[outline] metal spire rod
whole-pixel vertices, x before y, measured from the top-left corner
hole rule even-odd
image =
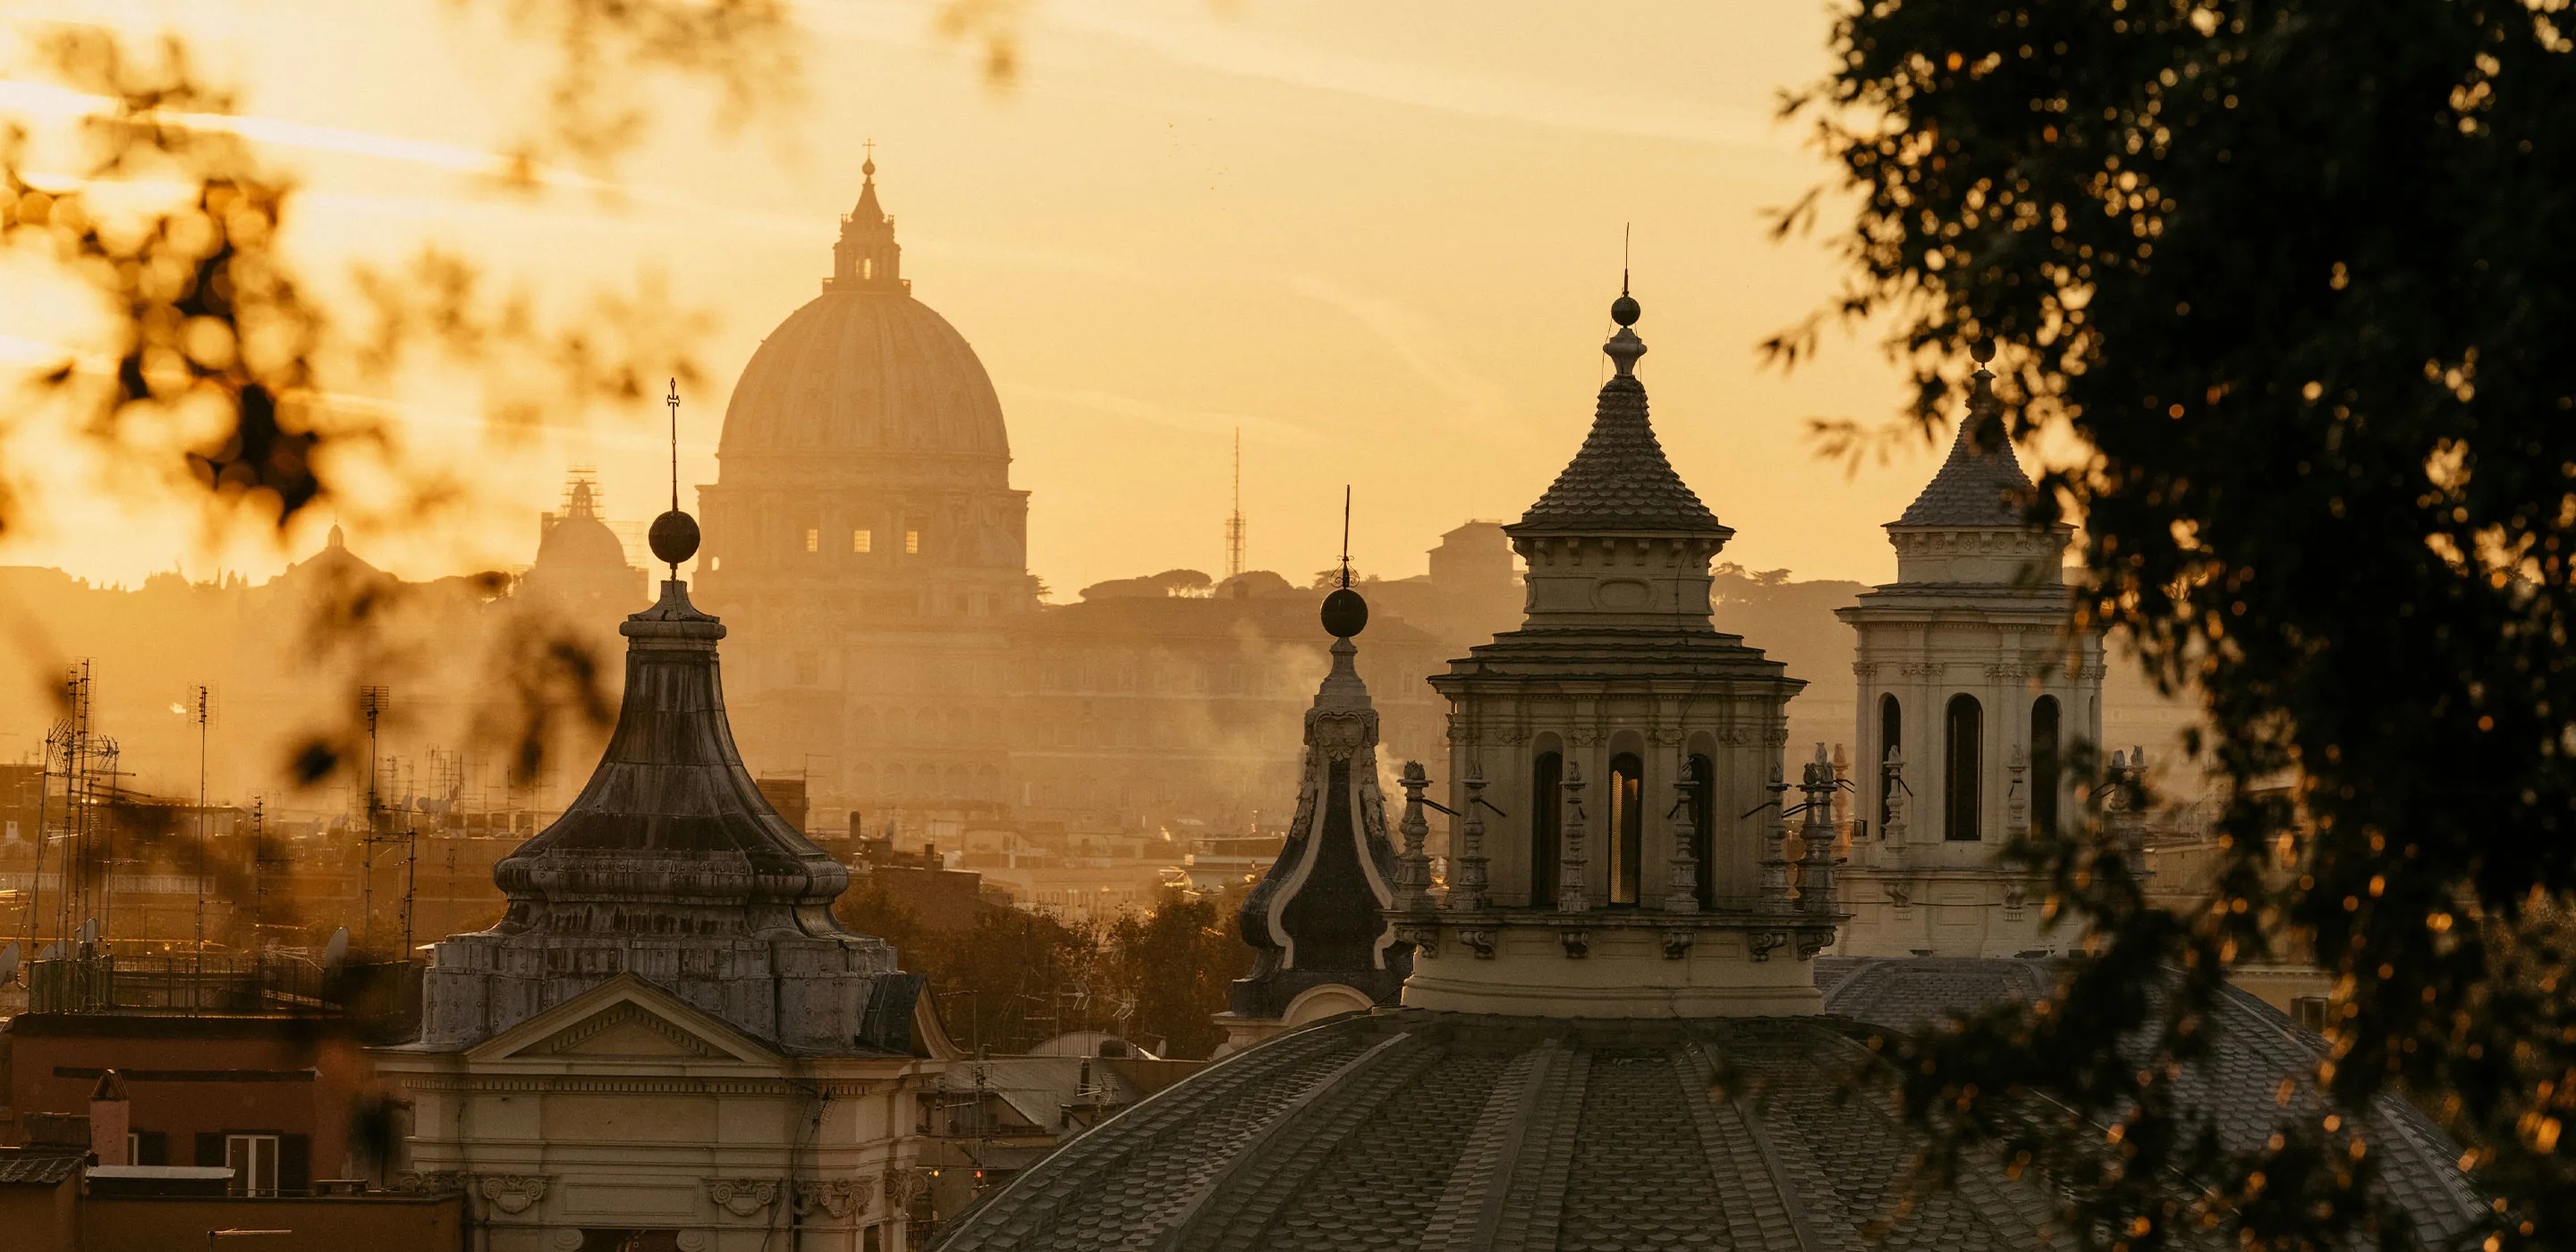
[[[676,459],[677,455],[676,416],[680,402],[675,377],[670,380],[666,402],[670,415],[671,511],[678,512],[678,479]]]
[[[1351,579],[1349,545],[1351,500],[1351,487],[1346,483],[1341,548],[1339,586],[1346,590],[1350,585]]]

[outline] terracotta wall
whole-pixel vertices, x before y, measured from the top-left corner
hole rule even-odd
[[[465,1248],[463,1200],[456,1196],[434,1199],[373,1196],[364,1198],[220,1199],[146,1197],[89,1197],[80,1201],[78,1252],[180,1252],[205,1246],[209,1230],[282,1231],[290,1233],[240,1236],[217,1241],[218,1252],[461,1252]]]
[[[19,1143],[26,1113],[83,1113],[100,1069],[118,1069],[131,1099],[130,1127],[146,1136],[145,1152],[159,1151],[162,1165],[222,1164],[222,1136],[228,1132],[276,1133],[283,1139],[283,1187],[301,1191],[315,1178],[343,1177],[348,1164],[351,1117],[367,1072],[355,1043],[316,1024],[275,1019],[152,1018],[99,1015],[21,1015],[0,1036],[7,1053],[8,1101],[16,1116],[0,1133]]]

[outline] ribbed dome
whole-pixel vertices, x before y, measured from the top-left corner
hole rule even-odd
[[[1008,458],[1008,442],[1002,410],[983,366],[965,339],[941,315],[901,291],[831,290],[803,306],[783,322],[754,354],[733,391],[719,452],[724,457],[878,452],[960,454]]]
[[[1140,1248],[1312,1252],[1328,1249],[1420,1249],[1426,1252],[1843,1249],[2010,1252],[2072,1242],[2053,1222],[2053,1195],[2032,1177],[2009,1178],[1998,1161],[1965,1161],[1963,1186],[1914,1196],[1908,1188],[1921,1144],[1880,1096],[1852,1090],[1851,1075],[1873,1063],[1864,1027],[1831,1019],[1576,1021],[1387,1010],[1331,1020],[1239,1052],[1070,1141],[947,1226],[933,1247],[948,1252]]]
[[[1895,1076],[1869,1039],[2052,987],[2050,968],[2027,960],[1826,960],[1816,974],[1831,985],[1828,1016],[1636,1020],[1537,1019],[1401,1009],[1335,1018],[1236,1053],[1075,1138],[987,1194],[940,1232],[936,1252],[1073,1252],[1140,1247],[1278,1252],[1376,1248],[1452,1252],[1630,1252],[1647,1249],[2004,1252],[2077,1245],[2061,1219],[2065,1195],[2041,1173],[2008,1171],[1994,1154],[1966,1153],[1951,1184],[1918,1188],[1926,1139],[1899,1117],[1886,1085]],[[2322,1115],[2311,1083],[2323,1043],[2251,997],[2231,991],[2207,1019],[2211,1052],[2185,1070],[2178,1097],[2232,1147],[2251,1147],[2282,1126]],[[2480,1198],[2454,1165],[2460,1149],[2396,1096],[2382,1096],[2368,1120],[2379,1193],[2413,1219],[2421,1246],[2450,1246],[2477,1219]],[[2231,1237],[2185,1231],[2177,1247],[2234,1247]],[[2300,1086],[2287,1108],[2278,1093],[2285,1078]]]

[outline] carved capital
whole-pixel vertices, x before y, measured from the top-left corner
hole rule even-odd
[[[811,1215],[818,1207],[833,1220],[844,1220],[867,1211],[872,1204],[875,1182],[865,1179],[835,1179],[824,1181],[801,1181],[796,1184],[796,1212],[801,1216]]]
[[[504,1214],[515,1215],[525,1212],[543,1199],[549,1187],[549,1175],[485,1175],[477,1181],[475,1190],[491,1207]]]
[[[704,1184],[709,1199],[737,1217],[748,1218],[773,1204],[778,1197],[779,1185],[777,1179],[745,1178],[741,1179],[708,1179]]]
[[[1397,926],[1396,933],[1399,941],[1412,945],[1417,953],[1425,957],[1436,958],[1438,954],[1440,933],[1439,927],[1434,925]]]

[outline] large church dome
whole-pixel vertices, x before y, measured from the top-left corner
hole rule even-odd
[[[756,351],[734,388],[719,450],[724,457],[770,454],[801,456],[858,452],[937,453],[1008,457],[1003,414],[991,382],[973,349],[948,321],[905,291],[828,289],[787,318]]]
[[[869,162],[860,201],[843,222],[832,275],[824,280],[823,293],[791,314],[757,349],[735,386],[720,439],[723,458],[878,453],[954,454],[1008,460],[1008,445],[1003,413],[985,368],[963,336],[938,313],[913,298],[902,274],[892,219],[881,210]]]

